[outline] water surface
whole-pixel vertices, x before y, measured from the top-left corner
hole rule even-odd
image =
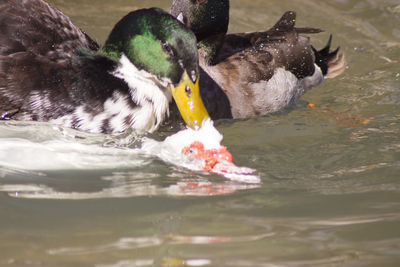
[[[130,133],[111,136],[80,133],[41,123],[0,122],[0,266],[285,266],[336,265],[361,266],[397,266],[400,259],[400,103],[400,0],[345,0],[323,1],[232,0],[230,32],[251,31],[270,27],[287,10],[297,10],[297,25],[323,28],[327,32],[310,36],[315,47],[322,47],[332,32],[334,46],[340,46],[346,57],[348,67],[343,75],[327,81],[305,94],[296,105],[276,114],[255,119],[217,121],[217,127],[224,135],[224,143],[234,155],[235,163],[258,169],[263,183],[258,186],[231,182],[219,176],[189,171],[166,163],[157,158],[135,153],[136,137]],[[101,0],[54,0],[50,2],[71,16],[73,20],[100,43],[104,41],[113,24],[126,13],[137,8],[156,6],[169,9],[169,1]],[[160,139],[169,132],[163,132],[153,137]],[[313,109],[308,103],[316,104]]]

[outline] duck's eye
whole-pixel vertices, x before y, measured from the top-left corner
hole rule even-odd
[[[174,56],[174,52],[170,44],[166,43],[163,43],[162,46],[163,49],[168,55],[173,56]]]

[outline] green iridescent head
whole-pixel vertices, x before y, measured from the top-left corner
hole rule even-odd
[[[149,73],[163,84],[167,83],[167,87],[172,94],[177,104],[183,118],[190,127],[194,128],[201,127],[201,123],[208,115],[204,107],[199,94],[198,83],[199,77],[198,54],[196,44],[196,38],[192,31],[169,14],[162,10],[157,8],[151,8],[134,11],[125,16],[117,23],[107,39],[102,51],[110,57],[118,61],[124,55],[140,70],[144,70]]]
[[[189,73],[197,76],[198,72],[198,59],[196,47],[196,39],[193,33],[173,18],[172,16],[160,9],[154,8],[149,9],[143,9],[132,12],[127,15],[118,22],[110,34],[102,50],[107,54],[115,59],[119,59],[122,54],[126,55],[137,68],[145,70],[161,79],[165,78],[169,78],[174,84],[178,83],[185,69]]]

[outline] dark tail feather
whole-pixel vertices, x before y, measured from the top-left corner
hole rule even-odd
[[[294,29],[295,25],[296,16],[296,12],[292,11],[286,11],[283,15],[278,21],[271,29],[272,30],[279,32],[284,32],[289,31]]]
[[[329,39],[325,47],[318,51],[313,46],[312,48],[315,54],[316,60],[316,64],[320,67],[322,72],[326,78],[333,78],[341,74],[344,70],[346,66],[344,55],[341,53],[339,53],[339,47],[333,51],[330,50],[331,46],[332,39],[332,35],[330,35]]]
[[[300,28],[296,27],[295,29],[297,33],[302,34],[311,34],[324,32],[324,30],[316,28],[312,28],[308,27],[304,28]]]
[[[288,32],[294,30],[298,33],[311,33],[309,34],[323,32],[323,30],[315,28],[305,27],[306,28],[301,28],[295,27],[296,17],[296,12],[294,11],[286,11],[278,21],[270,30],[278,32]]]
[[[326,78],[333,78],[339,75],[344,71],[346,64],[343,53],[339,53],[339,47],[333,51],[329,50],[331,49],[332,35],[330,35],[327,45],[322,49],[318,51],[313,47],[312,48],[315,54],[316,59],[316,63],[321,69],[323,73]],[[267,38],[276,38],[274,39],[284,38],[285,35],[281,33],[285,33],[293,31],[299,34],[310,34],[324,32],[321,29],[305,27],[306,28],[299,28],[295,27],[296,17],[296,13],[293,11],[288,11],[283,14],[279,21],[268,31],[274,33]],[[272,36],[275,34],[277,36]]]

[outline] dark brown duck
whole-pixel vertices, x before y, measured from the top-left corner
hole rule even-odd
[[[211,117],[215,119],[224,118],[248,118],[275,112],[297,101],[307,90],[318,85],[326,78],[333,78],[340,74],[345,68],[344,56],[336,50],[330,51],[331,37],[324,49],[318,51],[311,45],[308,38],[299,34],[320,33],[320,29],[295,27],[296,14],[292,11],[286,12],[274,26],[266,31],[227,34],[229,19],[229,0],[210,1],[190,0],[174,0],[171,9],[171,14],[176,17],[194,31],[198,40],[199,57],[201,69],[200,89],[202,98]]]

